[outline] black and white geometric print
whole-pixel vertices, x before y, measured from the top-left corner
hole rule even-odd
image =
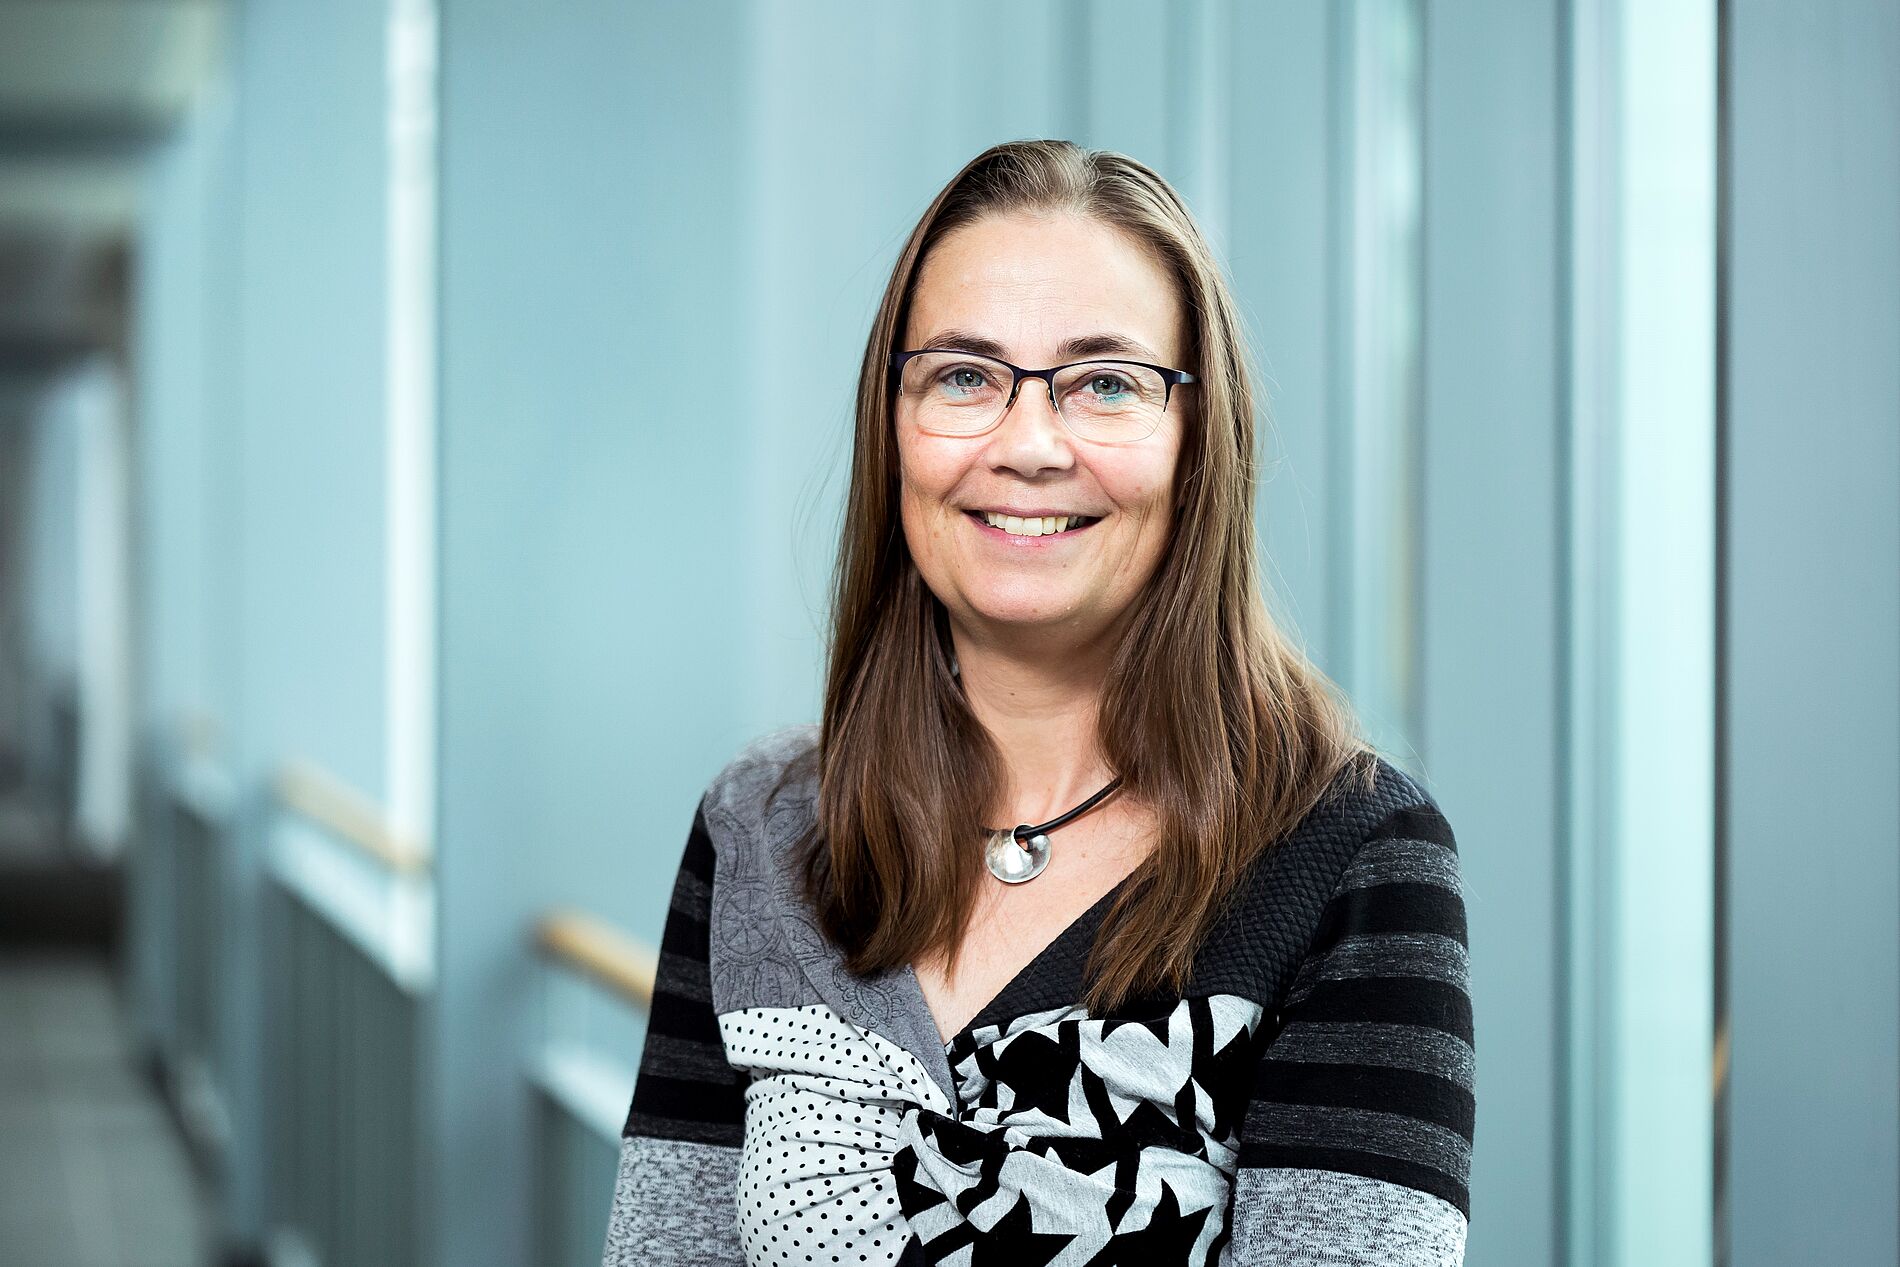
[[[1237,994],[1185,999],[1152,1016],[1096,1018],[1074,1008],[1030,1014],[960,1035],[950,1050],[960,1100],[957,1116],[923,1110],[916,1115],[917,1144],[894,1159],[900,1202],[929,1263],[973,1267],[988,1263],[1104,1267],[1108,1264],[1213,1264],[1228,1237],[1226,1218],[1263,1009]]]
[[[915,1240],[926,1263],[971,1267],[983,1264],[1213,1264],[1228,1237],[1226,1218],[1256,1048],[1261,1007],[1238,995],[1186,999],[1151,1016],[1094,1018],[1076,1008],[1027,1015],[960,1034],[948,1048],[958,1093],[954,1106],[911,1053],[819,1004],[795,1008],[749,1008],[719,1016],[729,1061],[748,1073],[745,1140],[738,1180],[739,1223],[746,1259],[757,1267],[820,1263],[895,1264]]]

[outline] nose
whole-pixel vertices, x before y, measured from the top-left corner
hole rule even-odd
[[[990,453],[995,465],[1033,476],[1044,471],[1066,469],[1075,463],[1067,429],[1054,403],[1052,387],[1046,379],[1024,378],[991,436]]]

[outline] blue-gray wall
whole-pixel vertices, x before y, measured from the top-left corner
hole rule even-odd
[[[442,1198],[437,1226],[439,1261],[472,1264],[528,1262],[533,1098],[521,1071],[540,1021],[528,949],[533,919],[555,904],[586,908],[654,941],[700,789],[761,718],[745,662],[768,608],[747,582],[751,554],[786,540],[783,527],[761,539],[750,491],[752,439],[785,391],[742,357],[748,291],[741,281],[748,160],[741,11],[716,5],[653,8],[604,3],[565,7],[560,17],[513,3],[450,5],[442,26],[440,980],[434,1108]]]
[[[1478,1084],[1470,1261],[1475,1264],[1558,1261],[1562,1072],[1559,1055],[1565,1030],[1560,873],[1564,848],[1561,539],[1565,522],[1561,382],[1561,12],[1557,3],[1520,1],[1506,5],[1430,6],[1426,33],[1424,411],[1422,529],[1423,765],[1458,836],[1466,879]]]
[[[1737,0],[1729,5],[1726,389],[1723,810],[1728,876],[1730,1236],[1735,1267],[1801,1262],[1890,1263],[1900,1258],[1900,717],[1900,239],[1900,10],[1876,0],[1837,0],[1797,6]]]

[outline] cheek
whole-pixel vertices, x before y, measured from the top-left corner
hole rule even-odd
[[[914,439],[900,444],[898,456],[900,488],[906,504],[921,512],[944,509],[944,501],[954,489],[961,475],[962,467],[957,454],[927,441]]]
[[[1147,524],[1166,519],[1171,508],[1174,462],[1172,453],[1147,455],[1099,471],[1103,486],[1130,517]]]
[[[927,558],[931,555],[934,541],[943,534],[944,499],[955,485],[956,473],[943,462],[941,455],[930,453],[928,445],[899,444],[899,516],[913,557]]]
[[[1167,550],[1176,523],[1172,514],[1176,451],[1172,446],[1160,453],[1127,454],[1128,460],[1096,469],[1105,489],[1122,510],[1128,532],[1116,570],[1119,584],[1133,588],[1147,583]]]

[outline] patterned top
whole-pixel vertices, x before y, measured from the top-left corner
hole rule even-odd
[[[1255,865],[1244,892],[1201,950],[1183,994],[1137,998],[1105,1017],[1082,1010],[1083,963],[1116,889],[1075,920],[945,1045],[910,967],[866,979],[848,974],[795,890],[788,852],[815,815],[816,777],[798,772],[772,796],[786,765],[816,746],[816,726],[780,730],[750,745],[708,788],[692,824],[666,922],[649,1029],[624,1134],[605,1267],[1004,1264],[1439,1265],[1463,1262],[1474,1117],[1474,1055],[1464,905],[1454,836],[1430,796],[1381,758],[1375,791],[1329,795]]]

